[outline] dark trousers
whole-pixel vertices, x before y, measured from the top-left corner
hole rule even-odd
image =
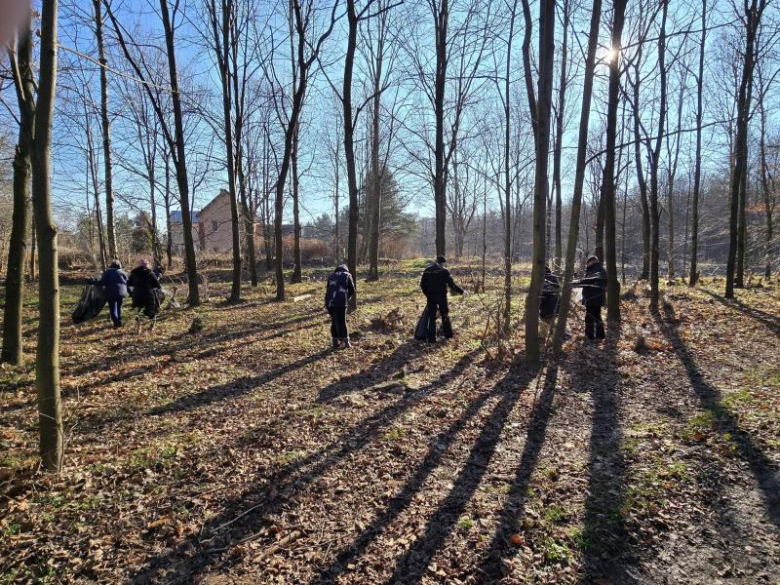
[[[347,340],[349,337],[346,318],[347,311],[347,307],[327,307],[331,318],[331,335],[333,339],[343,340]]]
[[[154,291],[147,292],[142,292],[136,293],[136,295],[132,297],[133,302],[132,306],[135,308],[141,309],[143,314],[151,320],[156,319],[156,316],[159,309],[159,301]]]
[[[585,334],[588,339],[606,339],[605,330],[601,314],[601,306],[592,306],[586,305],[585,328]]]
[[[120,298],[114,299],[108,299],[108,303],[110,316],[112,323],[116,326],[121,326],[121,313],[123,298]]]
[[[453,337],[453,333],[449,315],[448,302],[446,294],[442,296],[428,296],[427,300],[428,316],[427,341],[431,343],[436,343],[436,324],[437,314],[441,316],[442,323],[442,327],[445,337],[449,339]]]

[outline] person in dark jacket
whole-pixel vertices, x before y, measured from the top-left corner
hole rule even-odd
[[[355,295],[355,284],[347,266],[342,264],[336,268],[334,272],[328,277],[325,299],[325,306],[331,318],[331,333],[333,349],[339,349],[341,343],[345,349],[351,347],[346,319],[347,309],[349,300]]]
[[[586,271],[585,276],[576,282],[576,286],[582,287],[582,301],[586,308],[585,327],[585,333],[588,340],[602,339],[606,338],[604,325],[601,315],[601,310],[605,304],[608,275],[597,256],[590,256],[586,262]]]
[[[122,269],[120,261],[114,260],[110,265],[108,269],[103,272],[100,279],[94,280],[90,280],[90,284],[102,287],[109,307],[110,318],[115,328],[122,327],[121,309],[123,301],[128,293],[128,276]]]
[[[540,335],[544,340],[548,337],[555,316],[558,312],[560,297],[560,281],[558,276],[552,272],[549,266],[545,266],[545,273],[543,282],[539,313],[540,319]]]
[[[148,260],[142,259],[137,267],[131,271],[127,284],[130,289],[133,308],[137,308],[142,310],[143,314],[147,316],[151,321],[150,330],[154,327],[154,323],[159,309],[159,303],[156,291],[161,288],[160,282],[151,269],[150,270]],[[136,317],[136,321],[140,333],[140,317]]]
[[[444,266],[446,260],[444,256],[438,256],[435,262],[425,269],[422,275],[420,286],[427,299],[428,320],[427,333],[427,342],[436,343],[436,325],[437,313],[441,316],[443,333],[447,339],[454,337],[450,320],[447,293],[449,289],[453,294],[467,295],[466,291],[456,285],[450,273]]]

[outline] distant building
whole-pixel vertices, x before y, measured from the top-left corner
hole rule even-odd
[[[171,213],[171,239],[174,253],[184,257],[184,240],[183,213],[179,210],[173,210]],[[191,212],[191,218],[192,226],[191,233],[197,249],[200,247],[199,215],[195,212]]]
[[[232,252],[232,222],[230,200],[230,193],[224,189],[198,213],[192,212],[192,232],[197,252],[206,252],[223,253]],[[180,255],[184,254],[182,211],[172,211],[171,216],[171,232],[174,251]],[[241,214],[239,220],[239,226],[242,242],[244,238],[245,226]],[[256,221],[256,234],[261,235],[263,231]],[[239,215],[242,210],[239,206]]]

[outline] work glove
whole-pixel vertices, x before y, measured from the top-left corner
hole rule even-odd
[[[464,289],[463,293],[463,297],[466,298],[469,296],[469,292],[468,291]]]

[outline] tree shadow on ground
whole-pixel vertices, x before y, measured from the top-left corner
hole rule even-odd
[[[469,458],[451,490],[429,523],[425,535],[412,550],[408,551],[399,562],[394,573],[394,578],[403,578],[404,582],[426,569],[428,561],[440,547],[454,526],[479,484],[497,444],[502,428],[521,392],[533,379],[537,370],[529,367],[515,366],[492,390],[483,393],[471,402],[463,414],[444,431],[430,441],[431,446],[424,459],[415,472],[396,496],[391,499],[386,509],[349,545],[337,554],[335,560],[328,566],[321,569],[311,583],[331,583],[344,572],[350,562],[362,555],[371,543],[397,518],[406,510],[413,498],[423,487],[426,481],[437,468],[459,434],[492,397],[501,396],[471,451]],[[410,562],[414,567],[407,567]]]
[[[583,583],[596,583],[606,580],[621,583],[635,583],[637,579],[625,570],[636,562],[630,550],[630,535],[626,525],[625,488],[627,467],[622,448],[622,431],[620,423],[619,373],[617,365],[619,337],[611,334],[601,347],[590,346],[584,357],[590,361],[580,371],[592,371],[596,365],[600,369],[598,377],[592,385],[593,416],[589,448],[588,472],[589,478],[582,537],[584,574]]]
[[[187,411],[242,396],[251,392],[257,388],[291,372],[307,366],[323,358],[331,353],[329,348],[307,356],[258,376],[249,376],[211,387],[199,392],[188,394],[171,403],[151,409],[148,414],[152,416],[158,416],[176,412]]]
[[[377,384],[402,375],[404,367],[414,359],[420,356],[421,352],[430,350],[418,342],[412,341],[406,341],[396,348],[391,355],[381,360],[368,369],[346,377],[338,379],[320,390],[316,402],[321,403],[327,403],[347,394],[357,393]]]
[[[260,479],[260,483],[246,490],[237,497],[226,502],[223,511],[208,520],[198,532],[175,547],[164,551],[148,561],[146,567],[129,577],[132,583],[156,583],[162,580],[186,583],[192,582],[227,551],[237,544],[254,538],[267,523],[266,518],[284,506],[296,493],[308,489],[316,479],[381,436],[381,431],[393,421],[426,398],[463,374],[481,350],[474,350],[464,356],[448,371],[419,389],[405,394],[397,401],[365,419],[324,447],[287,465],[269,477]],[[227,570],[241,559],[229,555],[218,563],[220,570]]]
[[[517,547],[511,544],[510,537],[518,532],[524,515],[524,509],[532,475],[538,463],[540,453],[545,440],[548,423],[551,415],[559,368],[551,366],[546,373],[541,393],[535,400],[530,417],[528,429],[519,465],[509,490],[507,500],[500,513],[494,535],[488,549],[487,555],[480,566],[479,571],[488,583],[499,581],[502,577],[502,560],[515,555]]]
[[[768,328],[771,332],[780,338],[780,316],[775,315],[750,306],[735,298],[729,299],[705,289],[699,289],[723,305],[759,322]]]
[[[716,422],[717,432],[736,448],[736,453],[749,467],[761,491],[763,501],[768,517],[774,525],[776,530],[780,528],[780,481],[778,481],[778,466],[764,451],[748,432],[742,429],[738,418],[723,402],[722,394],[718,388],[706,381],[693,355],[674,326],[675,314],[672,304],[665,303],[663,308],[664,314],[656,312],[654,316],[661,330],[672,346],[678,358],[684,367],[691,385],[699,400],[701,407],[713,416]]]

